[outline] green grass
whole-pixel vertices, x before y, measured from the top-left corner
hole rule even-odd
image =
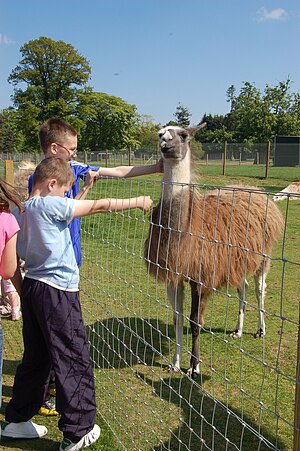
[[[144,217],[141,211],[115,215],[100,215],[82,219],[82,245],[85,257],[81,272],[81,299],[94,365],[99,423],[102,429],[101,439],[91,449],[108,450],[189,449],[194,451],[202,449],[255,451],[268,449],[264,442],[259,445],[253,430],[258,431],[281,450],[292,450],[294,402],[294,386],[298,331],[299,281],[300,202],[291,202],[287,211],[284,201],[280,206],[288,218],[284,251],[280,241],[274,250],[272,266],[269,276],[266,303],[266,318],[267,334],[264,339],[253,339],[253,333],[257,327],[256,304],[252,279],[250,283],[244,334],[242,340],[233,340],[229,335],[237,323],[238,301],[234,291],[216,293],[208,303],[205,316],[205,327],[201,334],[200,347],[202,361],[201,374],[195,383],[184,375],[188,367],[191,342],[188,321],[190,302],[188,289],[186,293],[182,372],[171,375],[165,370],[173,355],[175,338],[172,323],[172,310],[167,299],[165,286],[157,286],[153,278],[148,277],[143,259],[143,244],[148,232],[148,214]],[[219,172],[207,174],[209,166],[200,165],[200,183],[210,186],[241,183],[276,191],[285,187],[293,180],[300,180],[299,168],[279,168],[266,179],[253,177],[252,166],[244,173],[236,166],[236,172],[230,177],[223,177]],[[160,194],[160,176],[147,177],[132,180],[96,182],[91,197],[124,197],[147,193],[157,202]],[[14,323],[3,319],[4,339],[3,402],[2,412],[11,395],[13,376],[22,353],[21,322]],[[49,432],[46,439],[35,441],[24,441],[5,442],[3,449],[56,450],[61,435],[57,428],[57,420],[37,416],[34,421],[47,425]],[[107,423],[123,444],[118,444]]]

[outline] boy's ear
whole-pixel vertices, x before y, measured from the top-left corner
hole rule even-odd
[[[51,145],[49,147],[49,153],[51,153],[54,157],[57,153],[57,144],[55,143],[51,143]]]
[[[48,187],[49,191],[52,191],[56,184],[57,184],[57,180],[53,178],[54,179],[50,179],[48,182]]]

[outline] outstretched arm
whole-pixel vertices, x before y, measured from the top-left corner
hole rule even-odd
[[[121,166],[113,168],[100,168],[96,177],[96,178],[103,177],[124,178],[133,177],[150,174],[163,172],[163,164],[161,159],[159,162],[155,164],[150,165],[136,166]]]
[[[96,214],[96,213],[113,212],[121,211],[138,208],[146,212],[151,208],[152,202],[150,196],[141,196],[133,198],[121,199],[111,198],[95,200],[75,200],[75,208],[73,218],[86,216]]]

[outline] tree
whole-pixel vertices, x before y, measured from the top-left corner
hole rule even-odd
[[[28,120],[29,108],[33,123],[40,124],[50,117],[59,117],[71,122],[70,120],[76,111],[78,96],[86,86],[91,73],[91,69],[87,60],[76,51],[73,46],[62,41],[55,41],[46,37],[41,37],[24,44],[20,49],[22,58],[19,64],[14,68],[9,76],[8,80],[14,87],[14,105],[18,111],[19,120],[23,127],[26,143],[31,149],[36,149],[38,145],[36,125],[31,126]]]
[[[184,107],[179,101],[179,104],[176,109],[176,111],[174,114],[174,116],[176,120],[177,125],[181,126],[182,127],[188,127],[190,124],[190,120],[191,114],[188,109],[189,108]]]
[[[13,108],[9,107],[11,108],[3,109],[0,113],[0,152],[8,152],[12,153],[17,152],[22,152],[24,139],[22,133],[18,130],[18,126],[17,115]]]
[[[235,99],[234,107],[231,113],[235,127],[234,128],[235,140],[239,142],[250,142],[255,143],[271,141],[275,135],[281,134],[288,135],[297,135],[300,131],[299,96],[290,92],[291,81],[288,79],[272,87],[267,84],[263,94],[252,84],[245,81],[239,94]]]
[[[231,85],[227,90],[226,92],[227,100],[230,104],[230,111],[232,111],[233,110],[236,97],[236,90],[234,86],[235,85]]]
[[[49,104],[59,102],[62,98],[68,103],[73,102],[76,98],[78,87],[86,84],[90,76],[91,69],[86,59],[79,54],[73,46],[62,41],[55,41],[46,37],[40,37],[39,39],[33,40],[22,46],[20,50],[22,55],[22,59],[15,69],[14,68],[7,80],[15,87],[22,83],[27,84],[27,88],[24,92],[20,89],[15,89],[14,101],[18,105],[26,100],[30,100],[35,105],[41,109],[49,108]]]
[[[274,116],[274,120],[273,135],[298,135],[300,131],[300,109],[299,94],[290,93],[291,81],[289,78],[285,81],[281,82],[277,85],[273,87],[266,85],[263,99],[269,110]]]
[[[146,154],[150,156],[154,154],[158,156],[159,152],[159,141],[157,133],[159,129],[159,125],[154,124],[152,118],[146,115],[142,115],[138,117],[137,122],[135,126],[135,135],[137,142],[139,142],[137,149],[138,154]]]
[[[223,142],[228,139],[232,139],[232,134],[226,129],[225,123],[226,117],[222,115],[214,115],[205,113],[201,119],[201,123],[206,121],[206,127],[203,128],[196,132],[195,137],[196,140],[204,143],[209,142]]]
[[[235,142],[248,142],[252,143],[265,142],[269,140],[273,132],[274,120],[273,116],[270,112],[268,106],[261,97],[261,93],[255,86],[249,82],[244,82],[239,94],[235,99],[234,106],[231,114],[233,118],[235,127],[234,132]]]
[[[117,150],[133,148],[137,146],[138,142],[135,137],[134,128],[137,118],[135,105],[131,105],[120,98],[103,93],[97,92],[86,92],[79,95],[78,115],[85,123],[79,143],[79,148],[86,150],[104,152],[108,150],[112,151]]]

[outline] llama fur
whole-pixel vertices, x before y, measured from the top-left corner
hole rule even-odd
[[[158,132],[164,166],[164,174],[161,197],[157,206],[153,209],[148,237],[145,242],[144,253],[148,271],[157,281],[166,283],[168,297],[173,308],[176,339],[176,349],[170,370],[179,371],[182,357],[184,282],[188,282],[191,289],[191,307],[190,324],[192,335],[192,350],[188,374],[194,378],[199,374],[199,332],[204,323],[204,312],[207,300],[211,293],[225,286],[237,288],[239,299],[239,314],[236,329],[231,335],[234,339],[242,336],[246,303],[247,278],[251,273],[254,277],[259,310],[258,328],[255,336],[260,337],[266,334],[263,314],[266,285],[266,278],[270,265],[271,246],[279,239],[283,229],[283,220],[280,210],[265,193],[247,188],[243,190],[240,186],[212,191],[202,195],[191,182],[191,154],[188,141],[201,126],[185,129],[173,126],[163,128]]]

